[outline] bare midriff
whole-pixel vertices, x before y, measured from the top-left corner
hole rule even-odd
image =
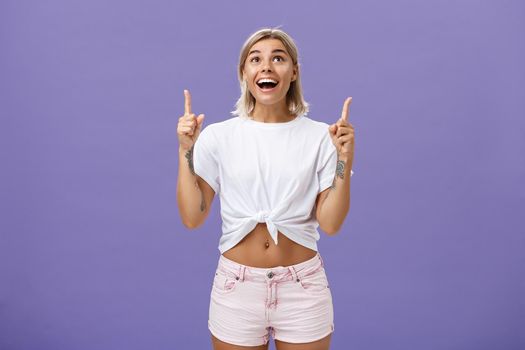
[[[234,247],[223,253],[223,256],[240,264],[253,267],[266,268],[281,266],[288,266],[300,263],[312,258],[318,253],[291,240],[278,231],[278,245],[272,239],[265,223],[258,223],[256,227],[248,234]]]

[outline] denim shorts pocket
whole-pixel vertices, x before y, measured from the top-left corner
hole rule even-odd
[[[229,273],[219,270],[217,270],[213,282],[213,289],[217,292],[221,294],[225,294],[230,293],[234,291],[238,283],[239,278]]]
[[[329,286],[326,274],[324,268],[320,268],[320,269],[313,273],[306,275],[299,279],[299,284],[302,290],[308,294],[316,295],[323,294],[329,290]]]

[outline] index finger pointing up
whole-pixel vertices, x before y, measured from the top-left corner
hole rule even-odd
[[[345,100],[341,116],[341,119],[348,121],[349,107],[352,101],[352,97],[349,97]]]
[[[187,115],[191,114],[191,96],[188,90],[184,90],[185,100],[185,115]]]

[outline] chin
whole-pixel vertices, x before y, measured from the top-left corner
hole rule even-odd
[[[264,97],[258,97],[260,98],[255,98],[256,102],[263,104],[270,105],[272,105],[277,103],[281,100],[280,99]]]
[[[255,100],[259,103],[267,105],[272,105],[278,103],[282,100],[286,98],[286,95],[281,97],[282,96],[270,95],[260,95],[255,97]]]

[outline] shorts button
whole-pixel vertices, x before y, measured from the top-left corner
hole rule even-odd
[[[267,277],[271,279],[274,275],[274,273],[270,271],[269,273],[268,271]]]

